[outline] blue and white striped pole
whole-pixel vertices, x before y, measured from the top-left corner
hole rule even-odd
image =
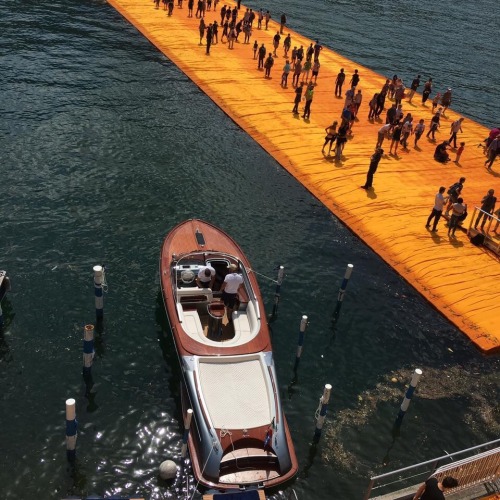
[[[344,297],[349,280],[352,273],[353,268],[353,264],[348,264],[345,273],[341,286],[338,293],[337,304],[335,312],[337,315],[340,311],[341,307]]]
[[[281,285],[283,281],[284,277],[284,266],[279,266],[278,270],[278,274],[276,287],[274,299],[274,303],[272,315],[275,316],[277,312],[280,299],[280,295]]]
[[[193,410],[188,408],[187,413],[187,414],[184,420],[184,429],[182,445],[181,450],[181,457],[185,459],[187,452],[187,446],[190,429],[191,422],[193,414]]]
[[[94,351],[94,325],[89,324],[84,326],[83,349],[83,376],[84,380],[87,385],[92,384],[92,376],[91,371],[95,352]]]
[[[102,321],[103,317],[103,289],[102,285],[104,277],[104,267],[97,265],[93,267],[94,277],[95,304],[96,313],[96,317],[97,321]]]
[[[329,383],[324,386],[324,391],[322,396],[320,399],[320,407],[318,408],[319,412],[317,410],[316,425],[313,439],[314,443],[318,443],[320,439],[324,423],[327,413],[328,405],[331,391],[332,387]]]
[[[77,424],[76,417],[76,410],[75,408],[76,404],[75,399],[66,399],[66,448],[67,458],[69,462],[74,462],[76,457]]]
[[[297,371],[301,356],[303,348],[305,331],[308,323],[307,324],[308,317],[305,315],[303,315],[300,323],[298,343],[295,363],[294,367],[294,371]]]
[[[400,426],[408,408],[416,387],[419,381],[422,374],[422,370],[417,368],[414,372],[411,379],[410,384],[407,390],[399,411],[395,424],[396,426]]]

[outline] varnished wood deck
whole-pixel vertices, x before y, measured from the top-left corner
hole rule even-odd
[[[210,56],[205,55],[205,46],[199,46],[198,19],[187,17],[187,2],[169,18],[163,10],[156,10],[151,0],[108,0],[111,4],[165,54],[235,121],[300,182],[462,331],[484,352],[500,350],[500,276],[498,259],[485,251],[472,245],[464,233],[458,231],[456,240],[449,240],[442,219],[438,234],[430,233],[423,227],[433,205],[434,196],[440,185],[448,187],[461,176],[467,177],[463,195],[470,209],[479,203],[489,188],[498,188],[498,173],[488,173],[483,165],[485,159],[477,145],[483,141],[488,132],[485,127],[466,119],[459,140],[467,144],[460,164],[439,165],[433,159],[435,144],[422,137],[419,150],[399,151],[400,157],[383,157],[375,178],[373,191],[367,192],[361,189],[381,123],[370,123],[367,119],[369,99],[382,87],[385,78],[324,47],[320,57],[321,65],[310,121],[300,119],[291,114],[294,96],[290,74],[288,90],[280,87],[281,69],[284,63],[281,46],[269,81],[257,69],[250,45],[235,43],[234,51],[220,43],[212,47]],[[333,96],[335,76],[341,66],[347,73],[345,91],[354,68],[359,69],[364,98],[352,140],[348,142],[342,162],[337,164],[321,154],[325,127],[339,118],[344,101]],[[428,129],[431,116],[430,105],[423,107],[417,94],[410,105],[404,101],[404,112],[411,111],[416,120],[424,117]],[[252,39],[265,44],[269,51],[278,25],[271,21],[269,31],[254,30]],[[438,142],[448,138],[450,125],[459,115],[449,110],[441,122]],[[288,29],[292,37],[292,45],[309,46],[311,41]],[[207,12],[207,23],[220,18],[219,13]],[[500,171],[499,160],[494,168]],[[223,2],[232,6],[235,2]]]

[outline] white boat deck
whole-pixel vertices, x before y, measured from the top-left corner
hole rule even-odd
[[[198,367],[199,381],[204,406],[214,427],[220,429],[249,429],[270,424],[274,416],[274,404],[272,397],[272,387],[267,368],[260,354],[240,357],[200,358]]]

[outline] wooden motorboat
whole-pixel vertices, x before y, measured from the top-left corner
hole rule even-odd
[[[161,282],[164,301],[183,375],[183,411],[185,416],[189,408],[193,410],[193,420],[188,440],[188,446],[195,478],[204,486],[220,490],[255,487],[266,488],[278,485],[292,478],[299,469],[291,437],[281,405],[269,331],[257,281],[247,259],[236,242],[221,230],[210,224],[199,220],[188,220],[175,227],[165,238],[160,257]],[[227,274],[233,269],[235,264],[242,281],[238,294],[238,299],[232,311],[224,306],[220,291]],[[206,267],[214,271],[211,288],[197,280],[198,275],[202,275]]]

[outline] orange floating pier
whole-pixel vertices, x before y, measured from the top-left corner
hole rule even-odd
[[[439,186],[449,187],[462,176],[467,177],[462,195],[469,208],[468,226],[474,208],[491,187],[500,194],[499,177],[500,161],[493,165],[493,173],[485,169],[483,151],[476,147],[489,135],[486,128],[468,119],[464,120],[459,140],[467,144],[460,163],[439,164],[432,159],[436,144],[449,138],[450,124],[461,116],[449,109],[442,119],[435,144],[422,136],[419,150],[413,149],[413,137],[408,150],[399,149],[398,156],[383,156],[375,177],[373,191],[361,190],[382,122],[368,122],[368,102],[382,87],[386,78],[324,47],[320,57],[321,66],[314,94],[310,121],[292,115],[294,96],[290,73],[288,88],[279,86],[284,62],[282,40],[270,79],[266,79],[253,58],[252,44],[256,39],[271,51],[273,37],[280,26],[271,20],[269,31],[254,29],[250,44],[235,43],[233,51],[220,41],[222,30],[219,26],[219,42],[211,47],[211,54],[206,56],[206,47],[199,45],[198,18],[188,18],[187,1],[182,9],[175,6],[172,17],[150,0],[107,0],[115,8],[170,59],[242,128],[314,195],[477,345],[480,350],[489,353],[500,350],[500,269],[498,257],[484,248],[472,245],[464,232],[457,231],[457,239],[448,239],[444,219],[440,220],[439,232],[431,233],[424,227]],[[334,97],[334,81],[341,66],[347,75],[344,91],[355,68],[359,70],[363,102],[351,138],[346,145],[341,162],[335,162],[321,153],[326,127],[339,118],[345,101]],[[430,102],[422,106],[420,95],[415,95],[412,105],[403,100],[404,113],[411,112],[415,123],[423,117],[428,131],[432,114]],[[308,47],[312,41],[289,29],[293,45]],[[220,12],[207,11],[206,24],[220,19]],[[384,146],[387,154],[389,145],[386,139]],[[235,2],[223,2],[233,7]],[[392,104],[387,98],[386,107]]]

